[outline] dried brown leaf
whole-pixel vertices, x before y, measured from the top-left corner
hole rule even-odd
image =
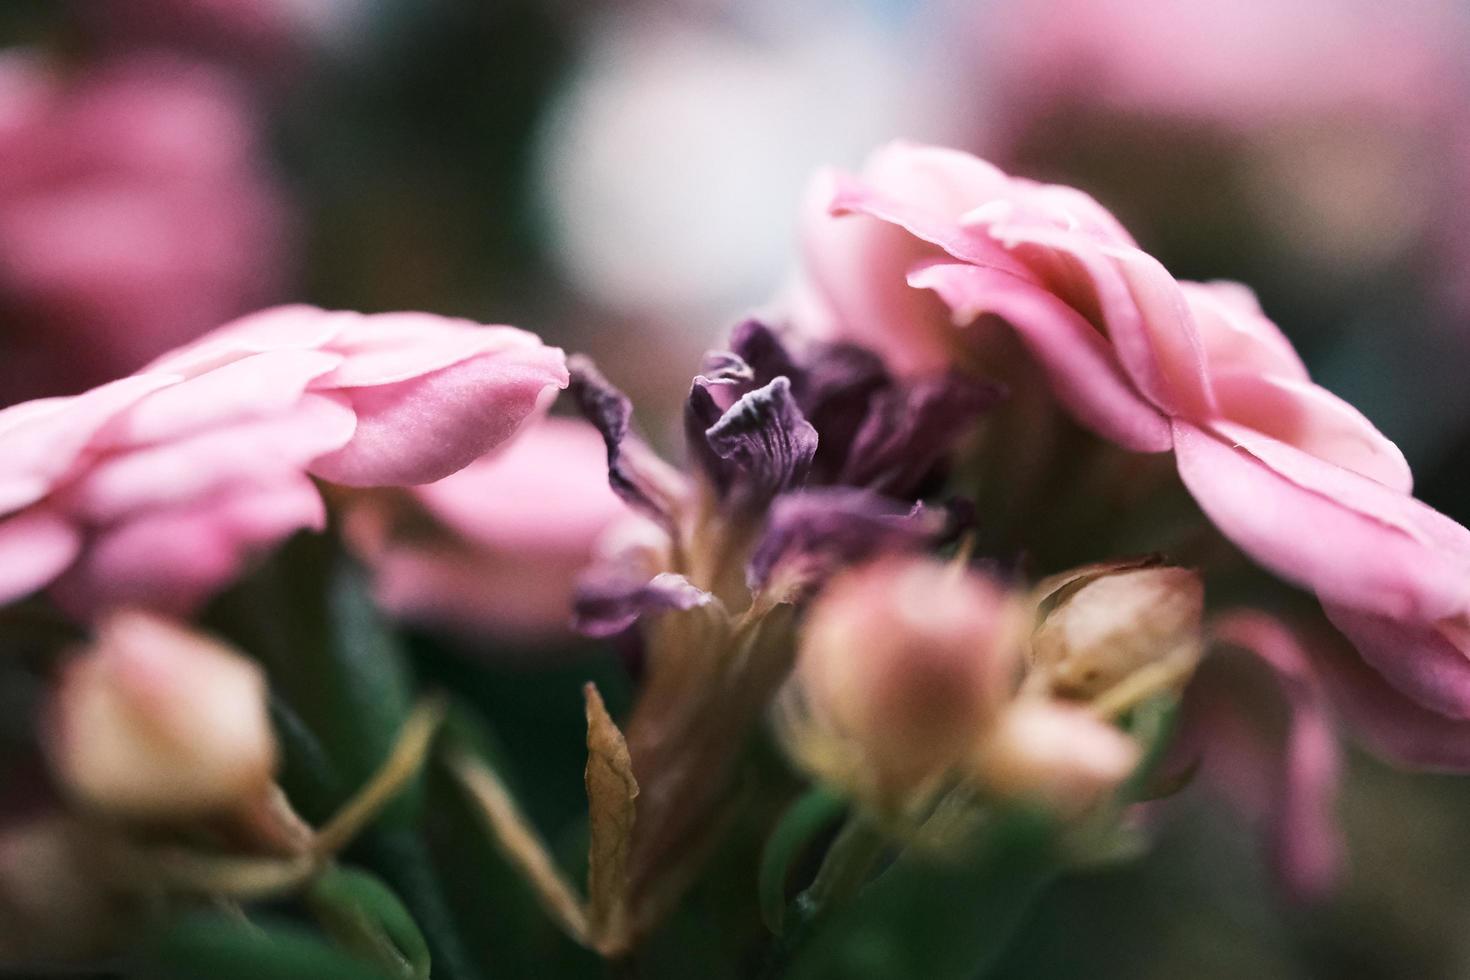
[[[631,940],[627,902],[628,870],[638,791],[625,738],[611,718],[594,684],[585,685],[588,759],[584,777],[589,805],[590,836],[588,882],[588,928],[592,946],[604,955],[614,956],[626,951]]]

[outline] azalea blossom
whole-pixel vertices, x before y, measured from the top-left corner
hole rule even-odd
[[[189,610],[233,578],[248,559],[298,529],[324,526],[325,509],[312,477],[349,486],[405,485],[441,479],[513,436],[567,378],[561,352],[523,331],[415,313],[364,315],[292,305],[248,316],[162,357],[138,373],[79,395],[24,403],[0,411],[0,597],[7,601],[51,585],[62,603],[84,614],[124,602],[173,611]]]

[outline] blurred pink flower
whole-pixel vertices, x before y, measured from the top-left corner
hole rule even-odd
[[[69,5],[102,44],[131,47],[162,46],[196,51],[215,60],[239,63],[262,71],[292,67],[317,39],[346,31],[354,14],[364,6],[364,0],[69,0]]]
[[[995,60],[1009,91],[1044,104],[1070,99],[1181,118],[1252,127],[1285,117],[1337,112],[1414,111],[1440,103],[1453,62],[1455,6],[1446,0],[1407,0],[1388,11],[1380,5],[1352,0],[1238,0],[1229,4],[1196,0],[1024,0],[1006,6],[985,22],[1002,57]]]
[[[1301,638],[1277,620],[1263,613],[1244,611],[1223,615],[1210,625],[1216,647],[1186,691],[1179,736],[1169,750],[1172,766],[1198,767],[1201,788],[1217,794],[1260,827],[1283,885],[1296,899],[1318,899],[1329,891],[1339,872],[1342,844],[1334,813],[1342,762],[1325,691]]]
[[[1388,288],[1437,224],[1448,196],[1448,134],[1463,118],[1468,85],[1464,54],[1470,23],[1460,0],[1409,0],[1389,6],[1365,0],[1233,0],[1018,0],[974,16],[967,26],[976,90],[987,93],[992,111],[976,127],[978,148],[1011,167],[1090,187],[1124,216],[1143,242],[1198,259],[1217,253],[1221,236],[1257,239],[1256,255],[1228,257],[1298,297],[1313,297],[1324,326],[1343,318],[1342,294],[1372,284]],[[1208,181],[1210,194],[1195,192]]]
[[[161,55],[139,56],[102,63],[71,75],[27,52],[0,53],[0,300],[6,356],[0,366],[0,404],[36,396],[72,393],[135,369],[155,355],[278,295],[292,251],[284,199],[259,157],[255,120],[242,92],[211,68]]]
[[[529,426],[502,449],[437,482],[406,491],[353,494],[342,525],[348,542],[373,569],[378,600],[387,611],[405,619],[540,641],[570,633],[572,599],[577,576],[591,560],[595,544],[605,528],[630,513],[608,484],[606,447],[596,430],[584,422],[550,417]]]
[[[868,228],[867,248],[828,252],[813,267],[814,293],[837,297],[816,329],[865,341],[887,323],[881,350],[913,348],[963,361],[998,317],[1016,331],[1049,379],[1055,395],[1083,425],[1132,451],[1174,451],[1180,476],[1209,519],[1244,552],[1283,578],[1312,590],[1373,666],[1408,696],[1439,712],[1470,718],[1470,532],[1412,498],[1410,469],[1398,449],[1352,407],[1311,382],[1295,352],[1243,285],[1179,283],[1091,198],[1075,189],[1010,177],[985,162],[958,152],[896,143],[879,152],[863,178],[835,175],[826,178],[832,220],[889,226],[882,234]],[[937,294],[949,316],[905,317],[861,307],[850,313],[841,304],[900,296],[899,281]],[[870,282],[869,292],[842,291],[840,282]],[[814,234],[819,243],[841,240],[820,225]]]
[[[420,313],[361,315],[293,305],[245,317],[159,359],[138,373],[76,396],[31,401],[0,411],[0,602],[55,584],[58,600],[83,614],[129,602],[164,610],[185,611],[228,582],[250,557],[297,529],[323,526],[323,503],[310,477],[353,486],[399,485],[440,480],[512,436],[567,379],[562,352],[515,328],[482,326]]]

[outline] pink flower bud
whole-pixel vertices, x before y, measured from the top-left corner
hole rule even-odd
[[[246,805],[271,786],[277,751],[268,715],[266,679],[257,665],[223,644],[151,614],[131,610],[112,613],[101,622],[94,642],[64,669],[52,708],[51,762],[60,783],[71,794],[90,806],[134,818],[191,818]]]
[[[1087,808],[1121,783],[1136,767],[1141,753],[1136,743],[1125,734],[1084,708],[1051,702],[1022,700],[1009,707],[987,734],[979,758],[980,773],[988,788],[1004,796],[1031,800],[1064,814],[1074,813]]]
[[[1103,572],[1076,586],[1063,586],[1059,603],[1041,621],[1032,640],[1032,669],[1045,678],[1051,691],[1064,697],[1093,699],[1149,665],[1178,660],[1184,673],[1200,657],[1203,586],[1194,571],[1175,567],[1155,567]]]
[[[835,579],[812,607],[799,650],[796,677],[816,730],[852,749],[863,779],[881,793],[910,790],[960,764],[1011,690],[1018,646],[1017,604],[999,585],[986,578],[950,569],[931,560],[885,559]]]

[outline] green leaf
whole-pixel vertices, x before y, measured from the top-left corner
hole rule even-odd
[[[332,535],[299,534],[250,577],[222,597],[209,611],[209,623],[264,663],[279,703],[273,711],[287,754],[283,783],[294,805],[313,823],[325,820],[374,773],[391,749],[412,702],[411,676],[401,649],[372,604],[363,572],[344,557]],[[412,816],[415,794],[410,792],[384,815],[385,822],[403,824]]]
[[[427,980],[430,973],[430,956],[427,944],[417,924],[394,892],[375,875],[360,869],[333,867],[317,878],[307,896],[308,905],[325,930],[340,944],[361,958],[376,964],[386,972],[403,980]]]
[[[141,972],[146,976],[179,980],[196,980],[203,977],[220,980],[392,980],[393,976],[327,944],[313,933],[297,925],[279,921],[254,923],[200,913],[176,919],[167,932],[156,938],[146,952]]]
[[[846,809],[846,801],[822,787],[814,787],[789,807],[767,841],[761,856],[758,885],[762,919],[771,932],[779,936],[784,932],[786,907],[788,903],[787,887],[792,867],[808,850],[816,837],[833,826]]]
[[[992,967],[1026,916],[1032,904],[1060,870],[1053,851],[1054,829],[1050,821],[1036,813],[1016,812],[1003,816],[982,845],[970,857],[943,859],[909,850],[850,903],[834,910],[799,951],[784,976],[799,980],[889,980],[900,977],[930,980],[973,980]]]

